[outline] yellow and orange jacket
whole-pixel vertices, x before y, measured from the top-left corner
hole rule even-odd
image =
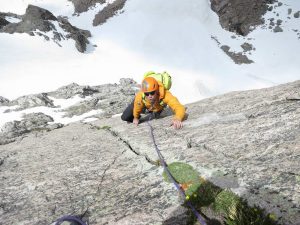
[[[174,112],[175,113],[174,118],[175,119],[182,121],[184,119],[185,113],[185,107],[180,103],[176,97],[172,95],[170,91],[164,88],[162,83],[158,81],[159,87],[159,99],[152,105],[151,106],[151,102],[147,99],[142,91],[138,92],[135,97],[134,102],[133,114],[134,118],[139,118],[142,112],[145,107],[150,111],[154,112],[158,112],[162,111],[165,106],[168,105]]]

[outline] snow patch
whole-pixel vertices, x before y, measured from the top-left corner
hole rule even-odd
[[[21,21],[22,20],[14,17],[12,17],[6,16],[5,18],[8,22],[13,23],[17,23]]]

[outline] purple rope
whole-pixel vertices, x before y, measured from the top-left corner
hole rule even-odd
[[[185,193],[176,181],[174,177],[172,175],[168,168],[168,166],[164,159],[164,158],[157,146],[153,132],[153,128],[148,120],[147,122],[150,128],[151,137],[155,147],[155,149],[159,157],[160,161],[164,168],[164,170],[167,174],[170,180],[172,181],[176,188],[182,196],[185,200],[187,196],[186,197]],[[187,204],[191,209],[194,214],[200,223],[202,225],[207,225],[207,224],[204,219],[197,211],[190,202],[190,201],[187,200]]]
[[[64,216],[62,217],[56,221],[55,225],[59,225],[63,222],[65,221],[76,222],[81,225],[88,225],[85,223],[80,219],[74,216]]]

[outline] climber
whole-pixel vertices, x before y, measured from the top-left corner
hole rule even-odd
[[[152,114],[150,119],[157,118],[165,107],[168,105],[174,112],[175,114],[172,120],[171,126],[172,126],[176,129],[180,129],[184,126],[182,122],[185,116],[185,107],[180,103],[176,97],[172,95],[170,91],[165,88],[162,82],[158,81],[152,77],[146,77],[142,82],[141,89],[136,95],[133,102],[127,106],[122,115],[121,118],[124,121],[131,122],[137,126],[140,121],[141,113],[147,112]]]

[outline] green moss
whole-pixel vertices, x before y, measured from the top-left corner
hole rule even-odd
[[[273,214],[268,214],[262,209],[256,206],[250,207],[245,200],[241,198],[230,190],[224,190],[210,182],[203,179],[197,171],[191,166],[187,164],[179,162],[170,163],[168,167],[173,177],[185,190],[185,194],[189,197],[188,199],[198,211],[206,210],[213,211],[221,219],[220,223],[227,225],[276,225],[276,216]],[[163,174],[165,181],[170,182],[170,179],[165,171]],[[191,216],[191,221],[196,221],[192,213]]]
[[[99,129],[110,130],[112,128],[110,126],[104,125],[106,126],[99,127]]]
[[[275,221],[277,220],[277,216],[274,214],[273,213],[269,214],[269,216],[270,220]]]
[[[174,178],[178,183],[186,186],[187,188],[185,192],[186,194],[190,196],[197,192],[197,191],[201,184],[200,181],[200,175],[197,171],[193,169],[193,167],[187,164],[179,162],[175,162],[168,165],[168,168],[170,172]],[[171,182],[166,172],[164,170],[163,175],[165,181],[170,182]]]
[[[296,175],[295,178],[297,184],[300,184],[300,175]]]
[[[222,189],[212,183],[207,181],[203,179],[201,179],[202,181],[200,186],[198,190],[197,189],[196,199],[193,201],[196,202],[199,207],[208,206],[209,206],[214,202],[216,197],[222,190]]]
[[[239,201],[239,197],[232,192],[228,190],[222,190],[215,198],[214,204],[213,205],[214,209],[218,212],[225,213],[229,213],[235,210],[237,206]]]

